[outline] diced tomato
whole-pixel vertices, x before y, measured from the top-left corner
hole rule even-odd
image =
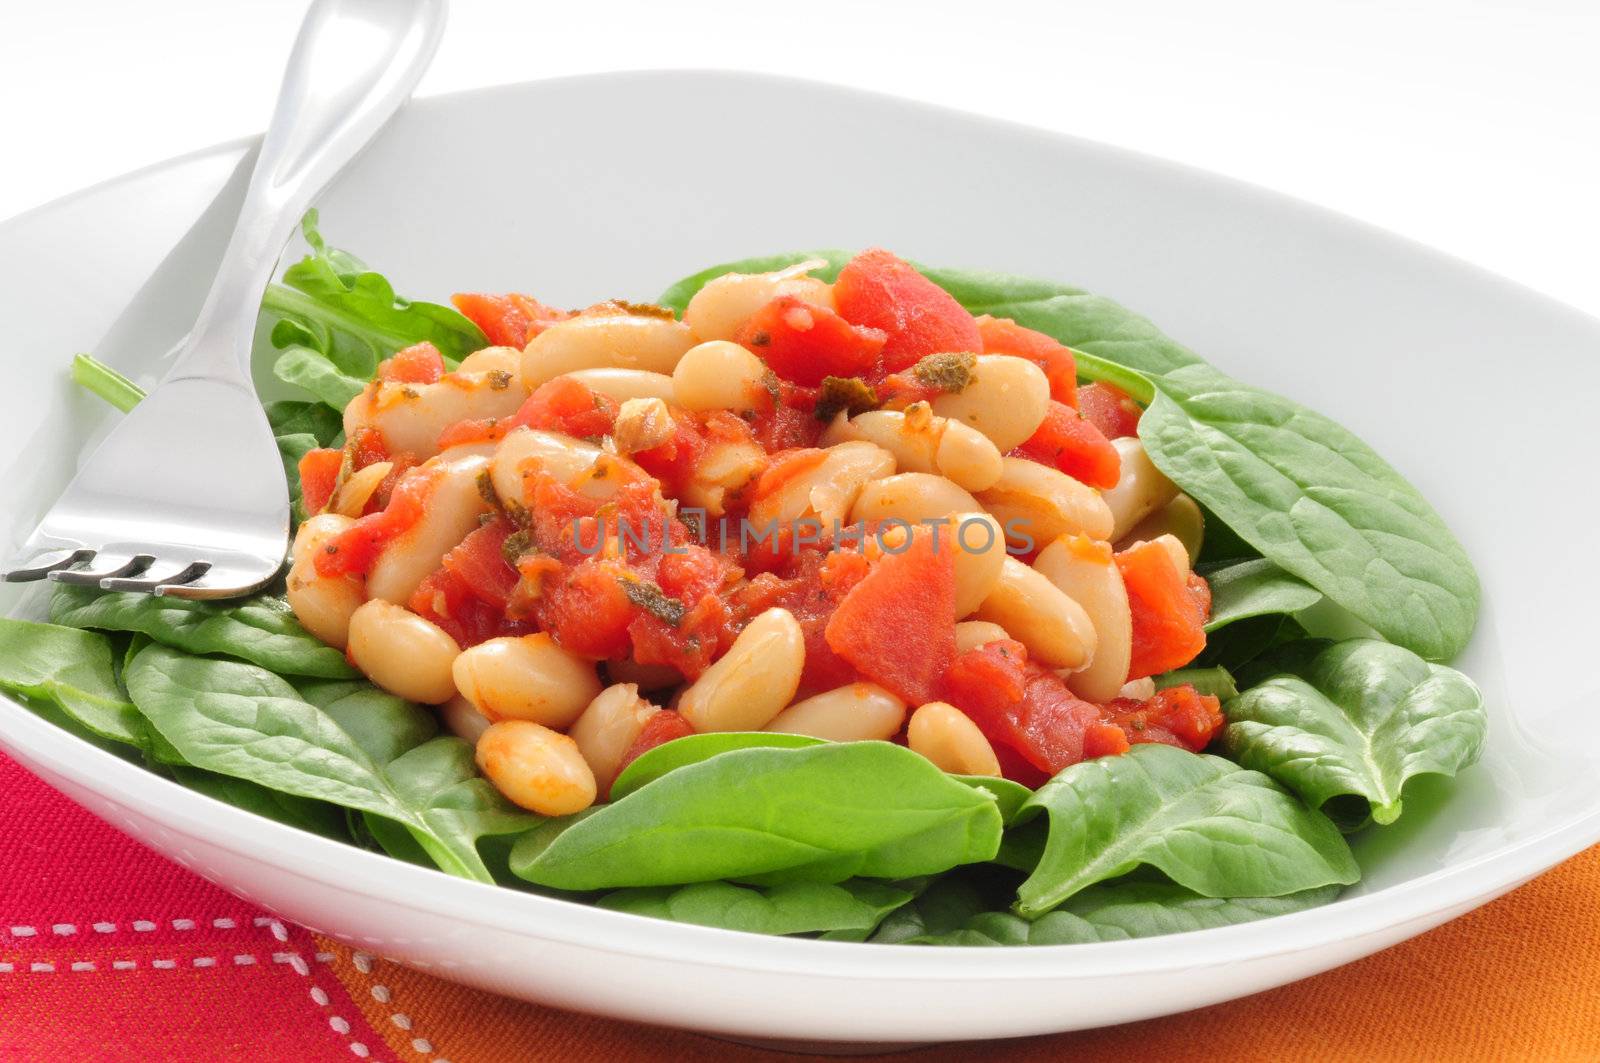
[[[387,443],[379,430],[372,427],[363,427],[348,441],[347,446],[350,451],[354,469],[360,469],[379,462],[391,460]]]
[[[805,386],[818,386],[826,376],[867,376],[873,373],[887,337],[880,330],[852,324],[833,311],[790,296],[779,296],[758,310],[741,329],[737,341],[759,355],[778,377]]]
[[[307,515],[316,515],[325,509],[332,496],[343,460],[343,453],[340,449],[319,448],[308,451],[299,461],[298,470],[301,483],[302,506]]]
[[[860,678],[851,664],[832,649],[826,637],[827,626],[839,604],[870,569],[866,558],[857,550],[820,551],[805,550],[784,561],[782,572],[764,572],[740,587],[730,596],[731,624],[723,639],[724,648],[731,642],[737,628],[768,608],[784,608],[799,622],[805,645],[805,661],[798,698],[843,686]]]
[[[460,578],[478,600],[503,612],[506,608],[518,581],[518,574],[504,553],[505,541],[517,530],[505,517],[497,517],[468,534],[462,542],[444,555],[441,566]]]
[[[1120,477],[1120,456],[1116,449],[1094,424],[1080,415],[1078,411],[1058,401],[1052,400],[1044,421],[1031,437],[1010,453],[1014,456],[1025,457],[1057,469],[1088,485],[1099,488],[1114,488]]]
[[[1202,695],[1192,685],[1184,684],[1158,691],[1152,698],[1142,701],[1131,699],[1116,699],[1105,706],[1106,719],[1121,729],[1129,743],[1162,743],[1198,752],[1207,746],[1225,723],[1219,699],[1211,695]]]
[[[376,377],[381,381],[389,383],[429,384],[438,382],[446,372],[442,353],[430,342],[423,342],[403,349],[379,364]]]
[[[632,744],[626,750],[618,766],[618,775],[635,760],[650,750],[674,740],[694,734],[694,729],[682,715],[672,710],[663,710],[651,715]]]
[[[1076,360],[1071,350],[1046,334],[1018,325],[1014,320],[981,315],[976,320],[983,345],[983,353],[1012,355],[1032,361],[1044,371],[1050,384],[1051,397],[1057,402],[1073,408],[1077,406],[1077,385]]]
[[[459,293],[451,298],[458,310],[478,326],[491,345],[522,348],[534,336],[551,325],[574,316],[571,312],[550,307],[529,296],[514,293],[503,295]]]
[[[789,381],[777,380],[777,396],[765,396],[750,423],[753,436],[762,447],[772,453],[790,449],[815,446],[826,426],[814,414],[819,389],[799,385]]]
[[[907,368],[926,355],[945,352],[980,352],[983,341],[973,317],[952,296],[887,250],[871,249],[856,256],[842,268],[833,290],[838,313],[850,323],[881,330],[888,335],[882,350],[882,371],[893,374]]]
[[[954,550],[947,538],[945,548],[935,549],[932,535],[924,529],[899,553],[884,553],[839,604],[825,630],[826,642],[859,672],[910,704],[919,705],[935,699],[941,678],[955,654]]]
[[[466,579],[450,569],[442,567],[422,581],[407,602],[408,608],[438,626],[453,638],[463,649],[500,636],[532,633],[531,625],[508,619],[501,608],[485,603]]]
[[[1078,389],[1077,407],[1084,418],[1097,427],[1107,439],[1136,436],[1142,411],[1137,403],[1124,392],[1110,384],[1098,382],[1084,385]]]
[[[440,435],[438,445],[442,449],[466,443],[499,440],[519,426],[567,434],[580,438],[595,439],[610,433],[614,428],[619,406],[614,399],[593,391],[577,380],[563,374],[539,386],[512,416],[495,419],[469,419],[448,426]]]
[[[1206,642],[1204,627],[1210,608],[1209,587],[1202,578],[1180,570],[1167,550],[1158,542],[1143,542],[1114,555],[1127,592],[1132,619],[1132,656],[1128,680],[1135,680],[1185,666],[1204,649]]]
[[[329,576],[369,572],[390,541],[410,528],[421,518],[427,497],[433,485],[433,478],[424,472],[403,478],[395,488],[384,510],[359,518],[355,523],[335,537],[316,555],[315,568],[320,575]]]

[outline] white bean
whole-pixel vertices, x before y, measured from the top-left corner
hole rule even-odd
[[[763,381],[767,373],[766,365],[751,351],[729,340],[719,339],[701,343],[687,350],[674,369],[671,377],[674,401],[685,409],[702,412],[723,409],[744,413],[757,409],[763,394]]]
[[[432,477],[418,521],[385,544],[367,577],[368,596],[398,603],[406,602],[422,580],[438,569],[444,556],[479,525],[479,517],[491,509],[480,488],[480,477],[489,470],[490,461],[474,454],[455,458],[437,458],[408,473],[407,477]]]
[[[831,741],[887,740],[899,732],[906,719],[906,704],[888,691],[874,684],[858,682],[798,701],[782,711],[764,729],[768,731],[804,735]]]
[[[328,504],[328,511],[350,518],[355,518],[361,515],[367,503],[393,469],[393,462],[380,461],[355,471],[336,489]]]
[[[1144,701],[1154,697],[1156,690],[1154,679],[1150,677],[1145,677],[1128,682],[1119,690],[1117,697],[1121,698]]]
[[[1037,365],[1025,359],[1008,355],[981,355],[976,358],[970,381],[961,391],[938,396],[931,404],[935,413],[969,425],[990,439],[1003,454],[1025,442],[1041,425],[1049,410],[1050,392],[1048,379]]]
[[[654,398],[670,402],[674,400],[673,377],[664,373],[625,368],[605,367],[577,370],[567,374],[570,378],[583,384],[592,392],[606,396],[620,403],[634,398]]]
[[[527,720],[558,729],[567,729],[602,690],[593,664],[562,647],[546,632],[524,636],[494,638],[466,649],[455,659],[452,672],[456,689],[492,722],[507,719]]]
[[[749,274],[728,273],[711,280],[692,297],[684,312],[684,320],[699,341],[733,340],[747,320],[771,300],[783,295],[790,295],[817,306],[834,309],[831,286],[803,274],[824,264],[821,260],[812,260],[769,273]]]
[[[961,621],[955,625],[956,650],[958,654],[968,652],[995,641],[1008,640],[1010,636],[1003,627],[991,621]]]
[[[522,380],[531,390],[560,375],[580,370],[602,368],[625,368],[670,375],[680,358],[695,342],[687,326],[669,317],[623,313],[585,314],[550,326],[531,339],[525,348],[522,365]]]
[[[986,436],[966,424],[933,414],[927,403],[919,402],[902,411],[879,410],[862,413],[853,418],[836,420],[823,438],[827,443],[855,439],[872,442],[894,454],[899,471],[906,472],[938,473],[968,491],[980,491],[992,485],[1001,475],[1001,453]]]
[[[1092,536],[1115,542],[1121,542],[1137,524],[1152,513],[1170,503],[1177,495],[1179,489],[1150,460],[1138,437],[1121,437],[1112,441],[1120,456],[1120,477],[1116,486],[1102,492],[1102,496],[1112,516],[1112,526],[1102,535]]]
[[[456,370],[457,373],[478,373],[501,372],[509,374],[515,379],[519,379],[522,355],[522,351],[516,347],[506,346],[491,346],[479,350],[468,355],[461,360]]]
[[[798,623],[789,611],[775,607],[760,614],[742,630],[726,653],[681,693],[677,709],[697,732],[761,730],[793,700],[805,661],[804,638]]]
[[[753,442],[738,440],[725,440],[712,443],[694,463],[688,482],[681,487],[680,498],[687,506],[705,509],[712,518],[723,516],[731,499],[758,477],[768,464],[767,453]]]
[[[622,759],[651,717],[662,710],[639,696],[638,687],[631,683],[620,683],[608,687],[593,699],[571,727],[569,733],[594,775],[601,793],[607,793],[619,770]]]
[[[591,444],[562,434],[519,427],[505,436],[496,449],[490,465],[491,482],[500,501],[506,505],[526,506],[525,482],[534,472],[542,472],[592,498],[608,498],[615,494],[628,475],[612,475],[614,466],[628,474],[643,475],[633,463],[610,454]]]
[[[852,441],[826,448],[820,464],[786,480],[771,493],[757,500],[750,513],[750,521],[758,531],[774,521],[780,529],[788,529],[804,517],[818,520],[824,530],[830,530],[834,520],[843,521],[865,486],[893,472],[895,464],[892,454],[871,443]]]
[[[333,538],[349,528],[355,522],[352,518],[339,514],[326,513],[311,516],[299,526],[293,541],[291,556],[293,561],[297,562],[317,552]]]
[[[510,801],[540,815],[554,817],[574,814],[592,805],[597,795],[597,785],[593,774],[572,738],[538,724],[526,721],[505,721],[493,725],[479,738],[475,753],[477,764],[487,779]]]
[[[375,382],[345,407],[343,422],[347,438],[353,438],[364,428],[377,428],[391,453],[406,452],[421,460],[439,453],[438,440],[445,428],[463,420],[497,418],[513,415],[529,394],[515,377],[503,372],[464,373],[457,371],[432,384],[393,382]]]
[[[850,522],[868,522],[898,519],[914,525],[926,520],[950,517],[956,514],[981,512],[984,508],[971,494],[944,477],[925,473],[902,473],[873,480],[861,488],[850,511]]]
[[[440,716],[446,727],[451,733],[471,744],[475,745],[485,731],[491,726],[491,722],[485,717],[466,699],[458,695],[439,707]]]
[[[1204,536],[1204,518],[1199,506],[1190,496],[1180,493],[1167,505],[1153,512],[1138,523],[1117,544],[1119,550],[1139,541],[1148,541],[1164,536],[1172,536],[1184,546],[1188,561],[1186,568],[1191,567],[1198,559]]]
[[[933,518],[929,534],[935,536],[936,549],[953,551],[955,617],[959,619],[975,611],[997,584],[1006,555],[1005,539],[999,523],[989,513],[956,513],[948,518]],[[912,533],[910,526],[890,525],[880,529],[872,543],[885,551],[900,552]]]
[[[1038,572],[1013,558],[1004,559],[1000,581],[975,614],[976,618],[997,623],[1028,650],[1030,658],[1049,668],[1079,669],[1089,662],[1096,651],[1096,632],[1084,609]]]
[[[460,651],[454,639],[433,623],[402,607],[381,599],[373,599],[356,608],[349,621],[348,653],[354,665],[374,683],[393,694],[408,700],[431,704],[443,704],[457,694],[451,672],[453,663]]]
[[[979,494],[979,500],[985,508],[1002,522],[1012,543],[1022,548],[1038,549],[1062,535],[1083,534],[1095,539],[1107,539],[1111,530],[1113,516],[1098,492],[1062,472],[1025,458],[1005,457],[1000,479],[989,489]]]
[[[366,599],[362,578],[353,575],[323,576],[316,571],[314,555],[309,554],[293,563],[286,578],[286,599],[297,620],[313,635],[324,643],[343,650],[347,644],[351,617]]]
[[[907,740],[909,748],[925,757],[941,770],[954,774],[984,776],[998,776],[1002,773],[992,746],[974,722],[957,708],[945,702],[930,702],[916,709],[907,727]]]
[[[1042,550],[1033,568],[1083,608],[1096,632],[1096,648],[1090,665],[1066,677],[1070,690],[1087,700],[1100,703],[1114,699],[1127,679],[1131,657],[1131,614],[1126,591],[1109,545],[1080,536],[1060,538]]]
[[[612,433],[612,441],[618,453],[629,455],[658,447],[674,437],[678,428],[664,399],[653,398],[630,398],[621,403]]]

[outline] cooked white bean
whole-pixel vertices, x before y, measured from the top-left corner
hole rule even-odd
[[[621,368],[671,374],[679,359],[695,342],[688,328],[669,316],[622,313],[585,314],[550,326],[531,339],[523,352],[522,381],[530,390],[560,375],[584,369]]]
[[[985,776],[998,776],[1002,773],[992,746],[974,722],[957,708],[945,702],[930,702],[916,709],[907,727],[907,741],[910,749],[922,755],[943,771],[955,774]]]
[[[457,371],[432,384],[375,382],[347,405],[342,419],[347,438],[354,438],[362,428],[377,428],[391,452],[407,452],[422,460],[439,453],[438,439],[445,428],[464,420],[506,417],[516,412],[529,393],[514,376],[502,371],[467,373]]]
[[[804,638],[798,623],[789,611],[775,607],[760,614],[742,630],[726,653],[681,693],[677,709],[698,732],[761,730],[793,700],[805,661]]]
[[[607,498],[614,494],[627,476],[610,475],[613,463],[630,472],[637,470],[632,463],[604,451],[596,446],[563,434],[518,427],[501,440],[490,464],[491,481],[497,496],[503,504],[526,506],[524,487],[527,477],[541,471],[593,498]]]
[[[740,440],[725,440],[711,444],[694,463],[688,482],[681,489],[680,498],[688,506],[705,509],[713,519],[724,515],[730,498],[738,493],[759,476],[768,464],[768,454],[753,442]]]
[[[1108,539],[1112,526],[1112,515],[1098,492],[1062,472],[1025,458],[1005,457],[1002,474],[995,485],[979,494],[979,500],[985,508],[1002,522],[1013,544],[1026,548],[1029,539],[1037,550],[1062,535],[1083,534],[1095,539]]]
[[[316,571],[314,555],[309,554],[293,563],[286,578],[286,599],[297,620],[318,639],[335,648],[344,649],[347,644],[351,617],[366,599],[362,578],[353,575],[323,576]]]
[[[1192,567],[1198,559],[1204,536],[1204,516],[1198,504],[1188,495],[1180,493],[1167,505],[1153,512],[1138,523],[1116,544],[1119,550],[1139,541],[1148,541],[1167,535],[1177,539],[1184,547],[1188,558],[1188,567]]]
[[[874,479],[861,488],[850,511],[850,522],[868,522],[898,519],[914,525],[926,520],[952,516],[956,514],[981,512],[984,508],[970,493],[944,477],[926,473],[903,473]]]
[[[758,408],[767,371],[765,364],[751,351],[729,340],[719,339],[700,343],[686,351],[672,372],[673,398],[677,405],[692,411],[732,410],[737,413],[744,413]]]
[[[613,443],[618,453],[629,455],[660,446],[675,436],[677,427],[665,400],[653,398],[630,398],[621,403],[612,433]]]
[[[1119,691],[1117,697],[1142,701],[1155,697],[1156,690],[1154,679],[1150,676],[1126,683]]]
[[[933,414],[927,403],[919,401],[903,411],[869,411],[848,419],[837,418],[823,438],[828,443],[852,439],[867,440],[894,454],[899,471],[906,472],[938,473],[968,491],[980,491],[992,485],[1001,475],[1001,453],[986,436],[966,424]]]
[[[959,622],[955,626],[955,641],[957,653],[965,653],[994,641],[1007,640],[1010,636],[1003,627],[991,621],[971,620]]]
[[[1096,632],[1083,608],[1037,571],[1013,558],[1006,557],[998,584],[975,614],[976,618],[997,623],[1028,649],[1029,657],[1047,668],[1078,669],[1090,662],[1096,650]]]
[[[1115,697],[1127,679],[1131,657],[1131,613],[1123,582],[1109,545],[1079,536],[1061,537],[1041,551],[1033,568],[1083,608],[1096,632],[1096,646],[1091,664],[1067,677],[1067,685],[1076,695],[1100,704]]]
[[[511,719],[527,720],[558,729],[567,729],[602,690],[593,664],[564,648],[545,632],[525,636],[493,638],[462,651],[455,660],[452,671],[455,687],[487,718],[493,721]]]
[[[1102,496],[1112,516],[1112,526],[1105,534],[1093,536],[1115,542],[1121,542],[1141,520],[1170,503],[1178,495],[1178,489],[1150,460],[1138,437],[1121,437],[1111,441],[1119,454],[1121,466],[1119,481],[1116,486],[1102,492]]]
[[[423,503],[422,514],[413,525],[386,543],[367,577],[368,596],[398,603],[406,601],[423,579],[438,569],[444,555],[479,525],[479,516],[490,511],[490,503],[484,498],[478,480],[491,467],[488,460],[475,454],[454,458],[435,458],[407,474],[407,478],[422,476],[433,478]]]
[[[954,551],[955,618],[959,619],[975,611],[997,584],[1006,554],[1005,540],[998,521],[987,513],[957,513],[947,518],[935,518],[928,531],[935,538],[937,549]],[[879,549],[899,553],[913,532],[910,526],[890,525],[880,529],[869,544]]]
[[[571,727],[569,733],[594,775],[600,792],[607,793],[619,770],[622,759],[651,717],[662,710],[639,696],[638,687],[631,683],[620,683],[608,687],[593,699]]]
[[[786,480],[772,493],[757,500],[750,513],[750,520],[758,531],[774,521],[780,529],[787,529],[803,518],[817,519],[825,531],[831,530],[833,520],[843,521],[866,486],[893,472],[896,464],[890,453],[871,443],[851,441],[826,448],[820,464]]]
[[[704,341],[734,339],[745,322],[772,299],[782,295],[790,295],[812,304],[830,309],[834,308],[831,286],[804,274],[825,264],[822,260],[810,260],[775,272],[756,274],[725,274],[710,281],[692,297],[684,312],[684,320],[697,339]]]
[[[349,624],[348,654],[356,667],[374,683],[393,694],[408,700],[431,704],[441,704],[450,700],[457,692],[452,676],[452,666],[460,651],[454,639],[435,624],[400,606],[381,599],[372,599],[353,611]]]
[[[478,373],[501,372],[510,374],[514,379],[520,378],[522,351],[516,347],[506,346],[491,346],[479,350],[468,355],[461,360],[456,370],[457,373]]]
[[[1041,425],[1049,410],[1050,392],[1048,379],[1037,365],[1025,359],[1008,355],[981,355],[976,358],[970,381],[961,391],[942,395],[933,400],[932,406],[935,413],[968,425],[989,438],[1002,453],[1010,451],[1028,439]]]
[[[578,370],[565,375],[583,384],[592,392],[609,397],[619,403],[638,398],[652,398],[674,402],[673,377],[664,373],[626,368],[604,367]]]
[[[354,523],[354,519],[338,514],[326,514],[312,515],[299,526],[293,541],[291,556],[293,561],[297,562],[315,553],[330,540],[345,531]]]
[[[874,684],[859,682],[824,692],[797,702],[782,711],[764,729],[768,731],[802,735],[833,741],[887,740],[899,732],[906,719],[906,704],[890,692]]]
[[[392,462],[380,461],[355,471],[336,489],[328,504],[328,511],[350,518],[359,517],[368,502],[394,467]]]
[[[446,727],[451,733],[471,744],[475,744],[492,724],[466,699],[458,695],[439,707],[440,716]]]
[[[554,817],[574,814],[592,805],[597,795],[597,785],[594,775],[571,738],[536,723],[514,720],[493,724],[478,740],[475,753],[476,762],[486,778],[510,801],[540,815]]]

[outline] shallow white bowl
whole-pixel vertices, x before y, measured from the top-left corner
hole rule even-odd
[[[878,96],[738,74],[653,73],[534,83],[414,104],[322,201],[325,234],[389,274],[402,292],[439,299],[455,290],[526,290],[558,305],[654,296],[674,279],[715,262],[780,249],[881,244],[926,262],[999,269],[1069,281],[1124,301],[1233,374],[1312,403],[1361,433],[1422,487],[1462,538],[1484,577],[1487,605],[1463,668],[1485,687],[1493,720],[1485,759],[1455,782],[1414,785],[1403,821],[1356,842],[1366,881],[1329,907],[1243,926],[1130,942],[1013,950],[854,945],[758,937],[652,921],[465,882],[284,828],[187,791],[80,742],[11,702],[0,703],[0,740],[13,755],[102,817],[226,888],[293,920],[475,985],[559,1006],[746,1037],[905,1042],[1034,1034],[1134,1020],[1241,996],[1343,964],[1423,931],[1479,905],[1600,839],[1600,722],[1593,659],[1600,580],[1591,545],[1600,514],[1587,463],[1600,451],[1600,323],[1480,271],[1353,222],[1247,186],[1100,146]],[[21,541],[111,414],[66,384],[67,357],[91,349],[147,381],[193,316],[237,201],[242,143],[174,160],[63,200],[0,226],[0,319],[6,323],[0,417],[5,548]],[[9,589],[5,609],[38,608]]]

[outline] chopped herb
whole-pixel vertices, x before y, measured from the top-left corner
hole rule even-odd
[[[688,610],[683,602],[669,596],[654,582],[640,579],[624,578],[619,581],[624,593],[631,603],[672,627],[680,626]]]
[[[531,532],[527,529],[522,529],[507,536],[502,545],[502,554],[506,561],[514,567],[519,559],[524,555],[534,550],[533,537]]]
[[[414,387],[407,385],[402,387],[401,394],[407,399],[414,400],[420,398],[420,392]]]
[[[499,499],[494,487],[490,471],[486,469],[477,476],[476,484],[478,492],[483,500],[492,507],[498,509],[500,504]]]
[[[752,337],[750,342],[752,346],[760,347],[764,347],[771,344],[771,334],[765,331],[757,331]]]
[[[940,353],[926,356],[916,363],[912,371],[916,380],[925,387],[934,388],[949,393],[961,392],[969,385],[976,362],[976,356],[970,353]]]
[[[672,309],[655,304],[645,303],[636,303],[625,300],[611,300],[608,305],[616,307],[618,311],[633,316],[656,318],[675,320],[677,316]]]
[[[489,385],[492,390],[504,390],[509,387],[512,381],[512,377],[510,373],[504,370],[492,370],[487,373]]]
[[[879,402],[878,396],[872,387],[859,377],[839,377],[830,375],[823,379],[814,410],[815,417],[822,421],[830,421],[841,411],[847,411],[851,415],[878,408]]]
[[[781,405],[782,397],[781,381],[772,370],[768,369],[763,373],[760,383],[770,397],[775,407]]]

